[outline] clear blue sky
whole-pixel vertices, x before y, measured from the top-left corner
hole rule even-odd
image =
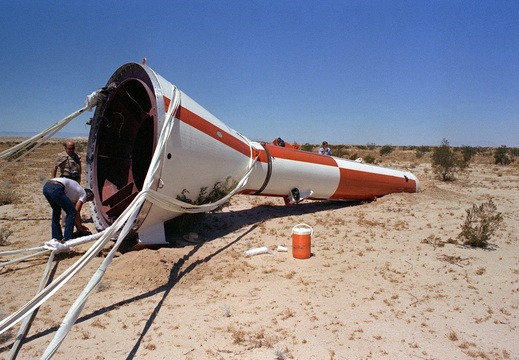
[[[253,140],[271,140],[280,137],[289,142],[347,144],[438,145],[446,137],[452,145],[519,146],[519,1],[421,1],[347,1],[283,1],[208,1],[97,1],[53,1],[1,0],[0,5],[0,131],[41,131],[82,106],[86,95],[104,85],[118,67],[128,62],[139,62],[146,56],[148,65],[228,125]],[[87,134],[89,129],[85,124],[93,112],[75,119],[64,131]]]

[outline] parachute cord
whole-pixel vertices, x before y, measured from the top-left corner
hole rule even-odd
[[[153,183],[156,176],[161,168],[161,158],[166,144],[174,124],[175,115],[180,104],[180,92],[175,86],[172,104],[169,110],[155,150],[144,182],[143,189],[133,200],[113,224],[106,230],[106,234],[94,244],[90,250],[94,253],[97,252],[92,248],[98,248],[99,252],[105,245],[109,235],[118,231],[122,228],[119,234],[116,242],[110,252],[84,289],[69,310],[56,334],[40,359],[50,359],[62,343],[79,316],[88,298],[99,284],[107,268],[113,259],[115,253],[124,239],[131,229],[135,220],[144,201],[150,198],[150,193],[155,192],[149,188]]]
[[[8,265],[25,260],[32,257],[47,253],[53,250],[45,249],[44,250],[31,254],[25,256],[12,260],[5,262],[0,263],[0,266],[4,266]]]
[[[46,139],[50,138],[75,118],[83,113],[88,107],[83,107],[64,118],[38,134],[4,151],[0,152],[0,160],[4,160],[15,155],[15,160],[10,161],[1,168],[0,171],[3,170],[12,164],[21,159],[38,148]]]
[[[115,233],[122,227],[116,242],[110,252],[75,302],[69,310],[56,334],[40,359],[50,359],[62,343],[79,316],[88,298],[99,284],[120,245],[130,231],[141,207],[146,200],[169,211],[196,212],[204,212],[212,210],[225,202],[245,185],[257,159],[252,157],[254,153],[252,143],[246,138],[240,134],[249,145],[251,154],[247,171],[233,191],[221,199],[211,204],[195,205],[185,203],[159,193],[150,188],[156,179],[161,168],[165,146],[173,128],[175,116],[181,101],[180,91],[175,87],[172,105],[167,115],[148,171],[145,179],[143,188],[125,210],[111,226],[104,231],[108,232],[91,248],[104,246],[105,242],[104,238],[108,238],[110,233]]]
[[[30,301],[12,315],[0,322],[0,334],[30,314],[53,295],[66,283],[81,270],[103,249],[110,239],[117,236],[117,240],[110,252],[75,302],[69,310],[56,334],[40,359],[50,359],[59,347],[79,316],[87,299],[99,284],[120,245],[131,230],[142,205],[147,200],[167,210],[195,213],[211,211],[227,201],[233,195],[245,186],[257,160],[259,154],[254,155],[254,150],[251,142],[244,135],[239,134],[250,146],[250,157],[248,167],[235,188],[223,198],[213,203],[198,205],[188,204],[161,194],[150,188],[158,179],[158,175],[161,170],[165,147],[173,128],[175,116],[181,101],[180,91],[175,86],[173,100],[161,133],[148,171],[145,179],[143,189],[112,225],[105,230],[102,235],[87,251],[79,260],[66,270],[55,280],[43,289]],[[86,107],[79,111],[85,111]]]
[[[28,252],[44,250],[45,249],[42,245],[38,247],[25,249],[13,250],[2,252],[0,252],[0,257],[3,256],[11,255],[16,254],[24,253]],[[4,263],[0,263],[0,266],[4,265],[2,264]]]
[[[86,111],[91,111],[101,102],[102,102],[110,88],[106,87],[107,88],[102,88],[92,92],[91,94],[87,96],[83,107],[60,120],[48,128],[36,135],[4,151],[0,152],[0,160],[4,160],[10,157],[16,157],[10,161],[0,169],[0,171],[3,170],[12,164],[21,159],[39,147],[46,139],[50,138],[54,135],[71,121]]]
[[[244,187],[248,180],[249,176],[253,169],[259,155],[259,151],[254,157],[254,149],[251,141],[240,133],[236,133],[249,145],[250,152],[248,168],[246,169],[244,174],[233,190],[229,192],[226,196],[214,202],[206,204],[190,204],[168,196],[160,194],[158,192],[150,190],[151,185],[162,166],[163,154],[165,148],[166,142],[169,138],[174,124],[175,115],[180,104],[180,93],[175,86],[174,91],[176,95],[173,105],[168,113],[167,119],[163,127],[152,161],[144,183],[143,191],[147,191],[149,195],[149,199],[158,204],[163,208],[172,211],[191,213],[198,213],[211,211],[217,208],[229,200],[230,198]]]
[[[6,359],[7,360],[12,360],[16,359],[18,353],[21,347],[23,340],[27,334],[39,308],[37,308],[24,318],[24,319],[11,349]],[[38,289],[38,293],[45,287],[49,280],[51,273],[51,266],[55,256],[56,251],[52,251],[50,255]]]

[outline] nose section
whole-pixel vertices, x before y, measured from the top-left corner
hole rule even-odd
[[[421,191],[421,184],[419,180],[416,176],[416,175],[409,171],[406,171],[405,178],[411,180],[415,182],[414,190],[411,184],[408,185],[411,185],[407,188],[406,192],[415,192],[417,193]]]
[[[417,193],[421,191],[421,184],[419,180],[417,180],[419,179],[415,177],[416,187],[416,191]]]

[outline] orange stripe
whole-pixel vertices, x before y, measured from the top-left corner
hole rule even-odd
[[[171,99],[170,99],[165,96],[163,96],[164,104],[164,110],[166,114],[168,112],[171,101]]]
[[[339,199],[362,200],[397,192],[416,192],[416,182],[410,178],[407,182],[404,177],[397,177],[388,175],[364,172],[362,171],[340,168],[340,179],[338,187],[330,199]]]
[[[177,112],[177,118],[206,134],[238,151],[247,156],[250,156],[250,148],[243,142],[237,139],[221,129],[217,127],[210,122],[197,115],[186,108],[180,106]],[[337,164],[331,157],[292,149],[271,144],[264,144],[268,149],[272,156],[284,159],[319,164],[333,166],[337,166]],[[268,161],[264,150],[259,150],[260,156],[257,161],[264,162]],[[165,108],[166,113],[172,100],[163,95]],[[218,132],[223,135],[220,139]]]
[[[323,165],[333,166],[337,167],[338,166],[336,162],[332,157],[313,153],[306,152],[278,146],[271,144],[265,144],[272,157],[290,160]]]
[[[186,108],[180,106],[177,112],[176,117],[183,122],[193,127],[207,135],[217,140],[248,157],[250,156],[250,147],[244,142],[236,138],[213,124],[192,112]]]

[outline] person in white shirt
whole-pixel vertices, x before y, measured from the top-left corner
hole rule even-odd
[[[54,178],[47,181],[43,188],[43,193],[52,208],[52,238],[63,243],[72,238],[74,225],[77,227],[78,231],[87,233],[90,232],[88,228],[82,224],[80,212],[82,207],[85,202],[94,200],[94,193],[89,189],[84,189],[77,181],[67,178]],[[60,223],[61,209],[65,211],[66,215],[65,230],[63,234]]]
[[[331,156],[332,154],[331,150],[328,146],[328,142],[327,141],[323,141],[322,143],[322,147],[319,149],[318,153],[321,154]]]

